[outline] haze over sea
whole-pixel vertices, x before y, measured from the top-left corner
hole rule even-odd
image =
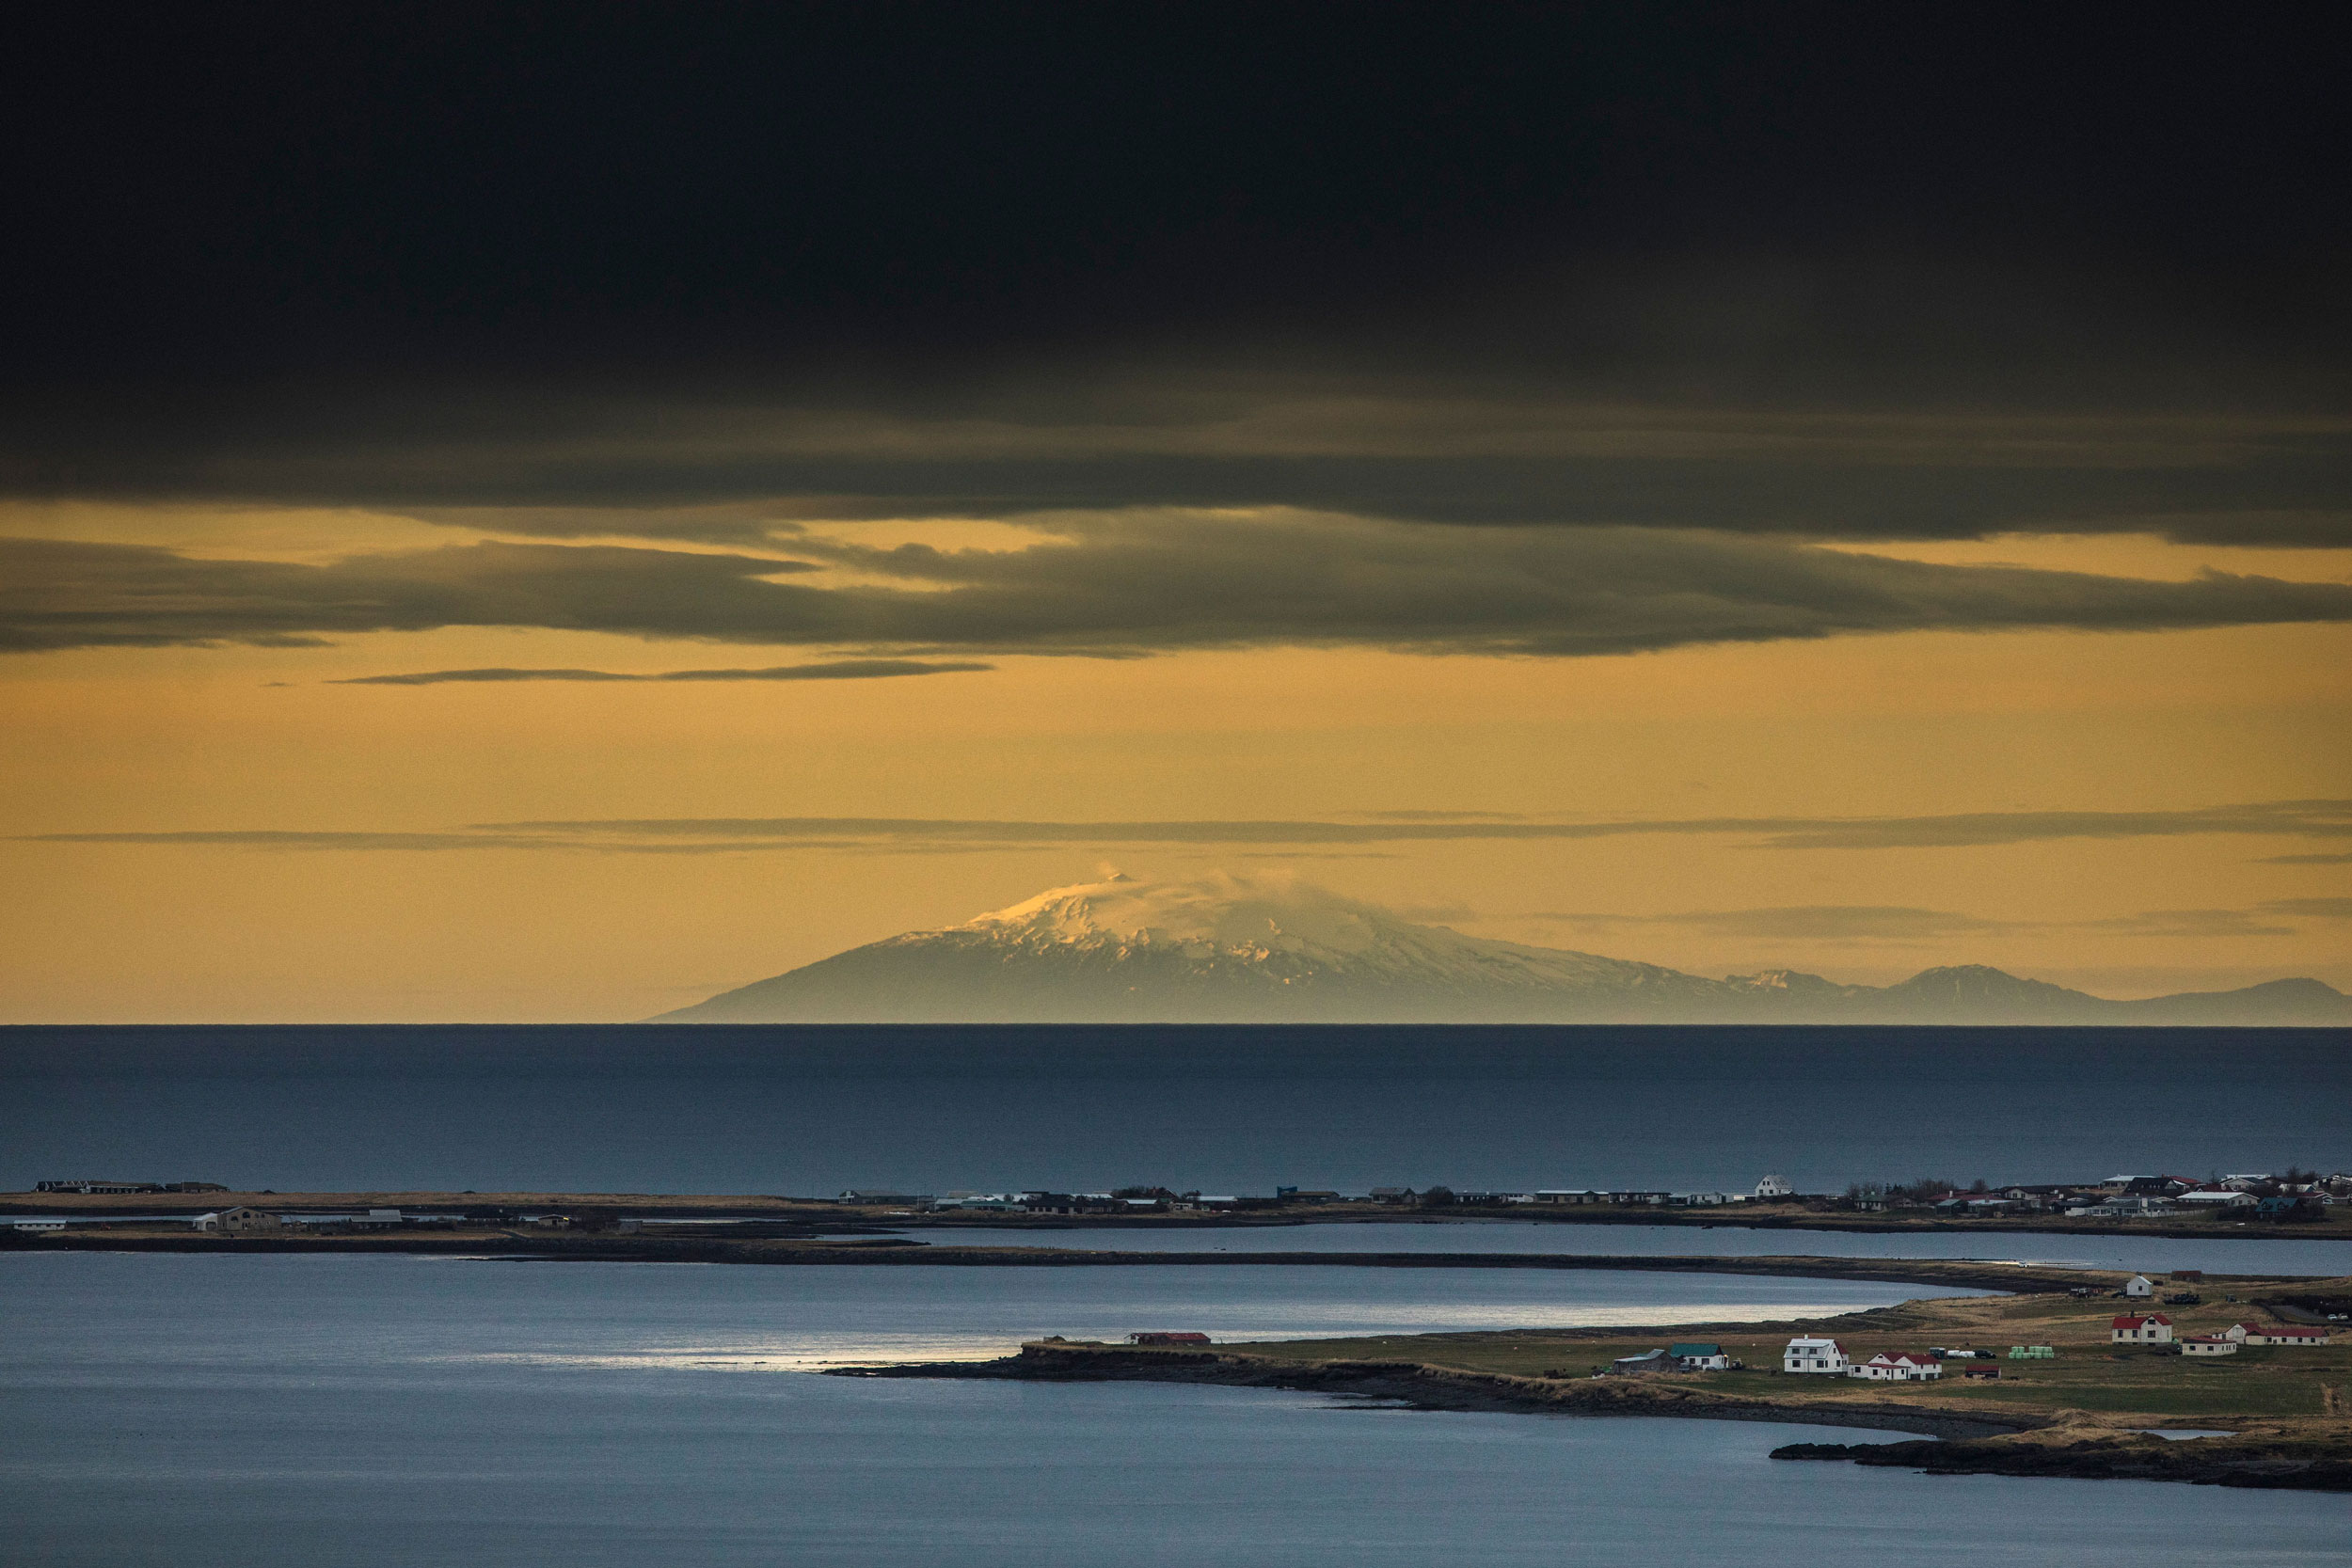
[[[0,1079],[13,1090],[0,1142],[0,1184],[72,1176],[213,1180],[249,1189],[706,1192],[827,1196],[850,1187],[932,1192],[1025,1187],[1091,1190],[1136,1181],[1226,1192],[1446,1183],[1459,1189],[1604,1185],[1746,1190],[1771,1170],[1811,1191],[1930,1174],[1965,1180],[2095,1180],[2110,1174],[2352,1166],[2352,1034],[2338,1030],[1505,1027],[636,1026],[110,1027],[0,1029]]]

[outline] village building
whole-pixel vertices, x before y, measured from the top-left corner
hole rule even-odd
[[[1906,1353],[1879,1353],[1867,1362],[1851,1367],[1849,1375],[1858,1378],[1882,1381],[1919,1381],[1941,1379],[1942,1365],[1935,1357]]]
[[[2181,1352],[2185,1355],[2223,1355],[2235,1354],[2240,1348],[2240,1342],[2222,1335],[2214,1335],[2190,1337],[2180,1341]]]
[[[1634,1355],[1617,1358],[1612,1362],[1610,1372],[1614,1375],[1645,1375],[1678,1371],[1683,1370],[1665,1349],[1653,1349]]]
[[[2127,1297],[2146,1298],[2153,1295],[2154,1288],[2151,1280],[2146,1275],[2135,1275],[2122,1285],[2120,1293]]]
[[[1204,1346],[1212,1343],[1209,1335],[1195,1331],[1146,1331],[1130,1334],[1130,1343],[1140,1346]]]
[[[264,1234],[280,1232],[284,1227],[278,1216],[246,1207],[236,1207],[198,1216],[192,1223],[196,1230],[227,1234]]]
[[[1710,1342],[1683,1342],[1671,1345],[1669,1354],[1684,1371],[1728,1370],[1731,1360],[1717,1343]]]
[[[1798,1337],[1788,1340],[1784,1352],[1783,1371],[1810,1374],[1843,1375],[1849,1370],[1850,1363],[1847,1354],[1837,1340],[1831,1338]]]
[[[2160,1313],[2144,1316],[2123,1315],[2112,1318],[2110,1339],[2112,1343],[2169,1343],[2173,1341],[2173,1326],[2169,1319]]]
[[[2243,1342],[2249,1346],[2281,1345],[2323,1347],[2331,1343],[2330,1332],[2325,1327],[2296,1324],[2255,1325],[2245,1335]]]
[[[1785,1175],[1775,1174],[1766,1174],[1758,1182],[1754,1191],[1754,1196],[1758,1199],[1783,1198],[1794,1196],[1793,1186]]]

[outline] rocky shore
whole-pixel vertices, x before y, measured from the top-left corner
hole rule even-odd
[[[1947,1474],[2145,1480],[2276,1489],[2352,1491],[2352,1431],[2251,1430],[2179,1443],[2068,1411],[2047,1418],[1963,1416],[1894,1399],[1828,1402],[1725,1395],[1692,1384],[1625,1378],[1531,1378],[1472,1372],[1403,1361],[1295,1361],[1208,1352],[1141,1350],[1041,1341],[1025,1344],[1016,1355],[987,1362],[911,1364],[836,1369],[831,1375],[890,1378],[999,1379],[1045,1382],[1151,1381],[1297,1390],[1399,1403],[1419,1409],[1605,1417],[1636,1416],[1840,1426],[1914,1433],[1926,1440],[1881,1444],[1796,1444],[1772,1450],[1775,1459],[1851,1462]]]

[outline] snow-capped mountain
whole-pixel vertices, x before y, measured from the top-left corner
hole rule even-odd
[[[1786,970],[1717,981],[1636,961],[1464,936],[1283,877],[1216,876],[1190,882],[1139,882],[1124,877],[1059,888],[946,929],[903,933],[710,998],[660,1022],[2172,1022],[2168,1004],[2187,1004],[2180,1022],[2352,1022],[2352,1001],[2315,981],[2280,982],[2245,991],[2120,1004],[1980,967],[1931,970],[1892,988],[1856,987]]]

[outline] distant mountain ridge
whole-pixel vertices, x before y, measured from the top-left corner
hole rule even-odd
[[[947,929],[903,933],[710,998],[656,1020],[668,1022],[1556,1022],[2352,1024],[2352,999],[2315,979],[2279,980],[2242,990],[2118,1002],[1978,965],[1932,968],[1891,987],[1848,986],[1792,970],[1710,979],[1637,961],[1465,936],[1284,879],[1220,877],[1191,882],[1142,883],[1122,877],[1055,890]]]

